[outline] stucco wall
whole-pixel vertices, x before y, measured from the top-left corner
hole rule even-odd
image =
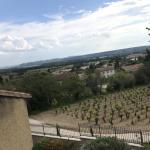
[[[25,103],[24,99],[19,98],[7,97],[0,97],[0,150],[32,150],[32,139],[29,126],[27,109],[26,106],[26,101]]]

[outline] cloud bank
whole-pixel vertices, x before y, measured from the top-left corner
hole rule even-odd
[[[80,16],[74,18],[68,19],[64,19],[66,14],[47,15],[43,13],[43,17],[47,17],[47,21],[43,22],[37,21],[29,22],[22,24],[9,23],[5,22],[0,22],[0,51],[4,53],[12,52],[23,52],[35,50],[35,53],[40,51],[40,55],[45,52],[51,54],[52,57],[62,57],[72,55],[84,54],[88,53],[97,52],[122,48],[129,47],[144,45],[148,44],[148,36],[145,27],[149,24],[150,20],[150,0],[121,0],[116,2],[106,3],[104,7],[101,7],[95,11],[91,11],[79,10],[75,13]]]
[[[0,51],[7,52],[17,52],[21,51],[30,50],[32,49],[32,47],[24,38],[20,37],[13,37],[8,35],[0,38]]]

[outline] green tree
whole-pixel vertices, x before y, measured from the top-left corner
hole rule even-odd
[[[116,70],[120,69],[121,68],[120,64],[121,58],[119,57],[115,57],[114,60],[114,66]]]
[[[148,84],[150,79],[149,78],[146,72],[149,71],[144,67],[141,68],[141,69],[136,72],[135,71],[135,75],[136,83],[137,85]]]
[[[85,97],[85,90],[87,93],[87,89],[85,85],[84,81],[81,81],[78,76],[73,76],[73,77],[63,80],[62,87],[65,98],[67,99],[67,98],[74,101],[78,100],[84,97]]]
[[[93,141],[91,141],[85,144],[81,147],[81,150],[131,150],[131,148],[125,143],[123,141],[117,140],[114,138],[99,138]]]
[[[145,61],[150,61],[150,50],[148,49],[146,49],[146,54]]]
[[[89,68],[87,70],[88,73],[94,73],[94,72],[96,68],[95,63],[90,63]]]
[[[3,84],[3,78],[0,74],[0,84]]]
[[[95,73],[91,74],[89,74],[88,78],[86,80],[86,86],[89,87],[94,95],[101,94],[102,90],[102,86],[105,81],[105,78],[101,76],[101,75],[100,71],[95,71]]]
[[[57,101],[59,101],[60,96],[59,93],[60,93],[59,89],[60,89],[59,85],[56,81],[56,79],[52,76],[48,74],[36,73],[29,73],[25,75],[24,75],[21,82],[20,87],[23,91],[27,92],[32,94],[32,99],[33,100],[29,101],[29,109],[32,110],[38,110],[50,108],[51,106],[55,105]]]
[[[121,89],[133,87],[135,84],[135,78],[133,74],[131,73],[120,72],[118,73],[114,76],[111,78],[110,77],[109,87],[108,85],[108,90],[121,90]]]
[[[98,84],[98,82],[96,78],[93,74],[90,74],[86,80],[86,86],[89,87],[94,95],[97,95],[99,91]]]

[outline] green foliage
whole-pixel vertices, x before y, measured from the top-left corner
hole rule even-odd
[[[150,149],[150,145],[148,144],[146,145],[142,148],[135,148],[137,147],[132,148],[122,141],[118,140],[117,140],[114,138],[98,138],[98,139],[91,141],[87,142],[89,143],[82,144],[76,143],[78,142],[65,141],[54,139],[44,139],[39,143],[35,144],[32,149],[33,150],[80,150],[78,149],[83,150],[148,150]]]
[[[74,72],[75,72],[79,71],[81,67],[83,64],[81,63],[77,63],[75,64],[74,64],[71,71]]]
[[[75,76],[64,80],[62,83],[63,94],[64,93],[65,93],[65,97],[74,101],[78,100],[82,98],[86,98],[85,97],[90,95],[90,91],[86,88],[85,83],[78,78],[78,76]]]
[[[115,69],[117,70],[121,68],[120,64],[121,60],[121,58],[119,57],[115,57],[114,60],[115,63],[114,64]]]
[[[41,110],[46,109],[52,106],[56,105],[56,102],[59,101],[60,93],[59,95],[59,90],[60,88],[58,83],[57,85],[56,79],[52,76],[50,74],[40,73],[30,73],[25,75],[24,75],[20,83],[20,89],[22,89],[24,91],[32,94],[32,99],[29,103],[29,109],[32,110]]]
[[[150,142],[149,144],[147,144],[144,146],[145,147],[140,150],[150,150]]]
[[[143,68],[139,70],[135,73],[136,83],[137,84],[139,85],[146,84],[149,82],[149,78],[146,74],[145,71],[147,71]]]
[[[90,142],[82,146],[81,150],[131,150],[131,148],[126,144],[121,141],[117,140],[113,138],[99,138],[93,141],[90,141]]]
[[[96,95],[101,94],[102,90],[101,87],[102,89],[102,85],[105,81],[105,78],[101,76],[101,75],[99,71],[96,71],[95,74],[89,74],[88,78],[86,80],[86,86],[90,88],[93,94]]]
[[[109,85],[108,90],[112,90],[110,91],[115,90],[121,90],[126,88],[130,88],[134,86],[135,84],[135,79],[134,75],[130,73],[120,72],[118,73],[114,76],[111,78],[110,77],[110,81]]]
[[[0,84],[3,84],[3,78],[4,77],[0,76]]]
[[[32,150],[77,150],[78,145],[73,142],[67,142],[60,140],[56,140],[56,139],[54,140],[50,139],[52,140],[44,139],[43,141],[34,145]]]
[[[32,100],[28,102],[28,106],[29,112],[35,111],[39,111],[49,109],[49,108],[58,106],[66,104],[77,101],[83,98],[85,98],[91,96],[91,92],[89,88],[86,87],[85,82],[80,80],[77,75],[73,76],[74,77],[67,78],[60,82],[56,80],[56,79],[52,74],[44,72],[31,72],[25,74],[16,80],[14,78],[11,82],[11,85],[15,85],[15,86],[17,90],[29,93],[33,94],[32,95]]]
[[[149,84],[150,80],[150,62],[148,61],[149,62],[145,62],[143,67],[135,73],[136,83],[137,84],[141,84],[139,85],[144,84]]]
[[[150,61],[150,50],[146,49],[146,55],[147,53],[145,60],[146,61]]]
[[[94,95],[97,95],[99,91],[97,79],[95,76],[91,75],[89,75],[86,81],[87,86],[89,87]]]
[[[88,70],[87,68],[87,73],[93,73],[94,72],[96,68],[95,63],[90,63]]]

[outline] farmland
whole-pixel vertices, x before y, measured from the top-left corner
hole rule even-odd
[[[150,70],[149,72],[150,64],[150,51],[146,49],[145,53],[131,54],[127,56],[111,58],[97,58],[94,60],[89,60],[81,62],[66,64],[45,68],[22,71],[11,74],[8,72],[0,75],[0,88],[3,89],[20,91],[30,93],[32,94],[32,100],[28,102],[28,111],[32,118],[48,123],[57,124],[68,126],[78,126],[78,123],[85,125],[83,126],[106,125],[124,127],[145,128],[149,128],[150,120]],[[32,114],[39,113],[36,115]]]
[[[143,129],[149,129],[150,121],[150,86],[148,85],[146,86],[136,87],[132,89],[127,89],[122,91],[99,96],[85,100],[80,102],[55,109],[48,111],[43,112],[39,114],[31,116],[33,118],[44,121],[48,123],[57,123],[62,125],[71,126],[77,126],[78,122],[83,124],[86,126],[98,124],[103,125],[112,125],[120,127],[131,127]]]

